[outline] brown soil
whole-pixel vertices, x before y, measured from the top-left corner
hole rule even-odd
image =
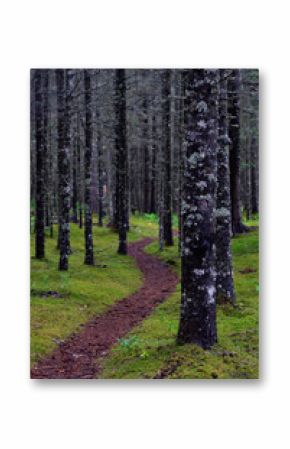
[[[146,238],[138,242],[129,245],[129,253],[136,261],[137,265],[143,274],[143,285],[137,292],[124,299],[119,301],[104,314],[94,318],[85,325],[80,333],[71,336],[67,341],[60,343],[58,348],[49,356],[39,361],[31,370],[31,378],[36,379],[91,379],[96,378],[100,368],[98,361],[107,355],[111,347],[120,338],[127,334],[130,330],[151,313],[156,306],[163,301],[175,290],[178,279],[177,275],[165,264],[156,257],[144,253],[143,248],[153,240]]]

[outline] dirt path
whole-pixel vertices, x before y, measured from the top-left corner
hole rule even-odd
[[[87,323],[79,334],[73,335],[63,343],[49,356],[41,360],[31,369],[31,378],[36,379],[91,379],[96,377],[99,371],[98,358],[105,357],[114,343],[129,332],[135,326],[151,313],[154,308],[168,297],[170,293],[174,291],[178,281],[177,275],[165,264],[155,257],[144,253],[143,248],[153,240],[146,238],[138,242],[129,245],[129,254],[134,257],[139,268],[143,274],[143,285],[137,292],[113,305],[107,312],[93,319]]]

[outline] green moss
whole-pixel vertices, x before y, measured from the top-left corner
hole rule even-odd
[[[35,363],[40,358],[54,349],[58,341],[66,338],[73,332],[77,331],[82,323],[88,321],[91,317],[104,312],[110,305],[137,290],[142,282],[142,277],[132,258],[117,255],[118,235],[107,227],[93,226],[96,266],[92,267],[84,265],[84,230],[79,229],[77,225],[71,223],[71,241],[72,253],[69,259],[69,269],[66,273],[58,271],[59,252],[56,248],[57,226],[54,227],[54,238],[46,237],[46,258],[42,260],[34,259],[34,235],[31,236],[31,355],[31,363]],[[137,217],[132,220],[132,227],[128,237],[131,242],[146,236],[157,236],[157,224],[153,221]],[[55,292],[52,296],[46,292]]]
[[[250,379],[258,378],[259,374],[258,357],[258,230],[234,238],[232,244],[233,249],[235,285],[237,294],[237,308],[226,305],[218,307],[217,319],[219,342],[209,351],[205,351],[193,344],[181,346],[176,345],[176,336],[178,327],[180,296],[180,284],[174,293],[137,327],[132,330],[125,339],[121,339],[118,344],[114,346],[109,357],[103,361],[102,378],[151,378],[155,376],[171,378],[200,379],[210,378],[231,379],[241,378]],[[177,253],[177,245],[165,249],[161,254],[158,250],[158,243],[154,242],[146,248],[148,253],[157,255],[180,270],[180,259]],[[249,225],[257,225],[256,221]]]

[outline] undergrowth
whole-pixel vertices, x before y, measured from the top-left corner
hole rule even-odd
[[[88,321],[91,317],[104,312],[115,302],[127,296],[137,290],[142,282],[142,277],[132,258],[122,256],[117,254],[118,240],[118,234],[107,227],[96,226],[97,220],[95,216],[93,229],[94,249],[96,266],[91,267],[84,264],[84,229],[79,229],[78,225],[71,223],[71,245],[72,253],[69,258],[69,271],[58,271],[59,252],[56,248],[57,230],[57,225],[54,225],[54,237],[50,238],[48,229],[45,241],[45,259],[37,260],[34,256],[34,234],[31,235],[31,364],[35,363],[39,359],[53,350],[58,344],[72,333],[80,330],[80,325]],[[133,217],[130,231],[128,235],[129,241],[135,241],[146,236],[157,236],[157,224],[141,217]]]
[[[103,370],[100,377],[105,378],[113,378],[134,379],[138,378],[203,379],[255,379],[259,377],[258,346],[258,293],[259,289],[258,278],[258,229],[234,238],[232,244],[235,285],[237,296],[237,308],[228,305],[218,306],[217,316],[218,342],[210,351],[205,351],[196,345],[188,344],[182,346],[176,345],[176,338],[178,327],[180,300],[180,284],[172,295],[162,304],[156,308],[152,314],[113,347],[109,357],[103,361]],[[166,248],[162,253],[158,249],[158,243],[154,242],[145,249],[148,253],[156,255],[171,265],[175,269],[180,273],[180,260],[177,250],[177,239],[175,239],[175,247]],[[247,225],[254,226],[258,224],[257,220],[253,220]]]

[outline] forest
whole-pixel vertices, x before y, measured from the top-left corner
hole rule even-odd
[[[38,379],[254,379],[259,377],[259,80],[258,69],[32,69],[30,79],[30,150],[31,324],[31,378]]]

